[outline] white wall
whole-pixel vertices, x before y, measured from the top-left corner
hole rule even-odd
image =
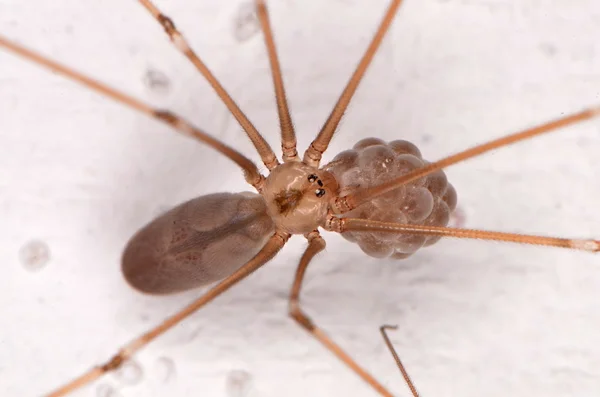
[[[0,356],[0,395],[5,396],[37,396],[95,364],[108,359],[120,346],[196,297],[198,292],[163,298],[139,296],[124,283],[118,267],[123,244],[138,227],[167,207],[194,196],[219,191],[249,190],[236,166],[201,145],[173,133],[167,128],[0,50]],[[397,395],[409,394],[377,330],[382,322],[400,325],[392,338],[423,396],[596,396],[600,389],[600,260],[592,254],[473,241],[445,240],[403,262],[370,259],[340,237],[327,234],[328,250],[310,268],[303,297],[308,314]],[[420,0],[407,0],[355,99],[327,158],[366,136],[413,140],[432,161],[472,145],[600,102],[600,3],[595,0]],[[107,377],[77,395],[102,397],[112,386],[123,396],[371,396],[375,393],[286,317],[287,294],[304,241],[297,236],[272,263],[138,355],[141,379]],[[243,133],[200,75],[170,44],[159,27],[135,1],[43,1],[1,0],[0,33],[156,105],[178,111],[214,135],[257,159]],[[598,208],[600,164],[600,121],[595,120],[450,168],[447,173],[458,191],[466,227],[578,237],[600,236]],[[314,137],[359,58],[385,8],[387,1],[287,1],[271,2],[272,19],[302,150]],[[233,32],[242,1],[181,0],[159,2],[273,146],[279,148],[275,107],[263,40],[249,28],[241,42]],[[50,249],[47,264],[37,271],[28,270],[20,256],[31,240],[40,240]],[[169,87],[149,88],[144,79],[150,69],[166,75]],[[247,395],[226,383],[246,378]],[[173,362],[172,374],[164,381],[165,362]]]

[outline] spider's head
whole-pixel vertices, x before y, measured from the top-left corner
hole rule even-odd
[[[292,234],[303,234],[314,230],[323,223],[327,215],[331,198],[337,196],[339,187],[337,182],[332,174],[326,171],[317,169],[300,162],[289,162],[277,166],[266,179],[262,194],[267,204],[267,210],[277,227]]]

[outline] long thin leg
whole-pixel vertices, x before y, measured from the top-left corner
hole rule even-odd
[[[289,314],[294,320],[327,348],[331,352],[346,364],[351,369],[379,393],[384,396],[392,397],[392,394],[383,387],[380,383],[361,367],[320,329],[314,323],[302,310],[300,306],[299,296],[304,276],[307,268],[313,257],[325,248],[325,241],[316,230],[306,235],[309,244],[299,263],[290,295],[289,308]]]
[[[393,330],[397,329],[397,326],[385,325],[380,327],[380,331],[388,348],[392,355],[404,379],[411,391],[413,397],[420,397],[415,387],[399,357],[392,344],[386,332],[387,329],[391,329]]]
[[[191,124],[179,116],[171,112],[154,108],[126,94],[121,92],[41,55],[25,48],[0,36],[0,46],[38,65],[53,71],[90,89],[121,103],[150,117],[166,123],[185,135],[199,140],[221,153],[240,166],[244,171],[246,179],[249,183],[259,190],[261,189],[263,178],[255,164],[241,153],[212,137]]]
[[[450,166],[493,150],[503,147],[568,126],[588,120],[600,116],[600,106],[596,106],[542,124],[529,129],[523,130],[513,134],[502,137],[455,154],[438,161],[376,186],[359,189],[345,196],[337,198],[333,208],[337,213],[345,213],[374,198],[436,171]]]
[[[174,45],[179,50],[195,65],[199,72],[203,75],[213,88],[245,131],[257,150],[264,164],[271,170],[276,167],[279,163],[271,147],[262,136],[238,106],[211,72],[191,48],[183,36],[177,29],[171,19],[165,15],[149,0],[139,0],[140,2],[162,26]]]
[[[295,133],[288,106],[279,62],[269,18],[267,6],[263,0],[255,0],[258,18],[262,28],[266,45],[273,78],[280,124],[282,142],[283,162],[295,161],[299,160],[296,145],[297,143]]]
[[[378,28],[370,44],[334,107],[325,123],[317,136],[313,141],[305,152],[303,160],[306,164],[316,167],[318,167],[323,153],[327,148],[354,94],[366,71],[378,49],[402,1],[403,0],[392,0],[385,15]]]
[[[194,313],[205,305],[272,259],[280,250],[291,236],[287,233],[276,231],[258,254],[234,273],[222,281],[201,297],[174,315],[164,321],[156,327],[140,336],[122,348],[111,360],[100,366],[95,367],[72,381],[49,394],[48,397],[60,397],[72,392],[93,381],[103,375],[118,368],[136,352],[177,324]]]
[[[331,231],[342,233],[348,231],[371,231],[419,235],[448,237],[487,240],[556,247],[594,252],[600,252],[600,240],[586,239],[574,239],[528,235],[492,231],[417,225],[382,222],[371,220],[355,218],[338,218],[332,215],[326,223],[325,229]]]

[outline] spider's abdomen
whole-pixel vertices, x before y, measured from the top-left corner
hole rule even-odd
[[[262,197],[252,193],[217,193],[196,198],[179,205],[161,215],[138,231],[127,244],[122,257],[122,271],[129,284],[140,291],[152,294],[168,294],[195,288],[225,278],[239,268],[260,251],[274,230],[274,226],[266,211],[266,206]]]
[[[346,217],[359,218],[387,222],[436,226],[447,226],[451,212],[455,209],[457,201],[456,191],[448,181],[443,171],[438,171],[376,198],[345,214]],[[428,164],[422,157],[418,148],[410,142],[399,140],[387,143],[377,138],[369,138],[359,141],[352,149],[339,153],[325,169],[335,176],[340,186],[340,197],[357,188],[375,186]],[[438,241],[440,237],[360,231],[362,232],[346,232],[342,234],[347,240],[357,243],[366,254],[379,258],[390,257],[400,259],[406,258],[422,247],[431,245]]]

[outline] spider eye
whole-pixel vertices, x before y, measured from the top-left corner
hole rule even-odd
[[[315,192],[317,197],[323,197],[321,196],[325,195],[325,190],[323,189],[317,189]]]
[[[312,174],[308,176],[308,181],[312,183],[316,181],[317,180],[317,176],[313,174]]]

